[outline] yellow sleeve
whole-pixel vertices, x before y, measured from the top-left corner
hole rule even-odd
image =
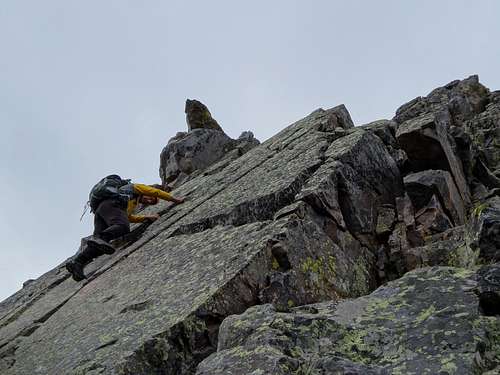
[[[144,222],[146,218],[144,216],[134,215],[128,215],[129,222],[134,223],[140,223]]]
[[[159,189],[154,188],[150,186],[142,184],[134,184],[134,191],[138,194],[154,197],[169,201],[174,201],[174,199],[172,195],[166,192]]]
[[[137,206],[138,202],[137,203],[137,198],[133,199],[130,199],[127,206],[127,214],[129,222],[134,223],[140,223],[144,221],[146,217],[138,215],[134,215],[134,212]]]

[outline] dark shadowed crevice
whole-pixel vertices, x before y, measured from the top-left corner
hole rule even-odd
[[[217,350],[217,339],[216,334],[222,321],[222,317],[208,315],[203,317],[191,316],[155,337],[148,340],[136,351],[115,368],[116,372],[124,375],[171,374],[194,374],[197,366],[201,361]]]
[[[450,220],[455,227],[460,223],[455,223],[456,217],[452,213],[449,208],[446,204],[441,193],[437,187],[433,185],[427,186],[421,183],[416,182],[412,182],[404,185],[407,193],[408,193],[416,213],[428,205],[433,195],[437,198],[442,209],[445,214]],[[455,180],[452,181],[456,188]]]
[[[276,261],[277,265],[278,265],[277,270],[281,272],[285,272],[291,269],[292,267],[290,261],[289,262],[287,251],[278,243],[271,248],[271,250],[273,257]]]
[[[35,323],[31,325],[22,330],[19,336],[26,337],[28,337],[34,333],[37,329],[41,327],[41,323]]]
[[[480,311],[483,315],[488,316],[500,316],[500,296],[497,292],[488,291],[480,294],[479,297],[479,303]]]
[[[420,134],[412,133],[408,135],[404,134],[397,139],[400,146],[406,153],[409,159],[408,165],[409,165],[410,172],[418,172],[430,169],[443,170],[448,171],[453,174],[446,155],[439,141]]]
[[[51,310],[38,319],[33,322],[37,323],[44,323],[63,306],[68,302],[70,298],[68,298]]]
[[[352,221],[350,212],[351,213],[353,212],[351,199],[349,191],[347,185],[344,180],[341,174],[338,174],[338,182],[337,186],[338,190],[338,200],[342,216],[345,222],[345,230],[347,230],[353,238],[354,238],[363,246],[369,249],[372,247],[369,243],[356,233],[355,229],[360,226],[358,224]],[[357,228],[360,230],[363,228]]]
[[[95,349],[96,351],[113,345],[117,343],[118,341],[118,339],[114,339],[110,340],[110,341],[103,344],[99,346]]]
[[[129,312],[139,312],[147,309],[152,306],[152,301],[148,300],[145,301],[129,305],[122,309],[119,313],[121,314]]]
[[[481,159],[482,158],[478,157],[477,158],[474,164],[473,170],[472,172],[474,176],[486,186],[490,189],[500,188],[500,178],[499,178],[493,174]]]
[[[202,331],[196,335],[198,337],[196,346],[197,348],[197,361],[196,365],[211,354],[216,351],[218,344],[219,328],[223,321],[227,316],[219,314],[203,309],[198,309],[194,315],[204,323]]]

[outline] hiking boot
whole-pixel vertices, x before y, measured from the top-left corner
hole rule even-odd
[[[96,248],[102,251],[103,253],[108,254],[112,254],[115,252],[115,248],[110,244],[104,240],[96,236],[93,236],[87,240],[87,245]]]
[[[84,273],[84,265],[77,261],[70,261],[66,263],[66,268],[70,274],[71,274],[73,279],[78,282],[83,280],[87,278],[86,277]]]
[[[84,267],[90,263],[96,258],[102,255],[102,251],[97,248],[92,246],[88,246],[88,238],[84,238],[78,251],[66,264],[66,268],[76,282],[86,279],[84,272]]]

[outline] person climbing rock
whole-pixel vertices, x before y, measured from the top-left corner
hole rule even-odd
[[[139,216],[134,213],[139,204],[146,205],[153,205],[158,203],[159,199],[170,201],[179,204],[184,202],[184,198],[177,198],[155,185],[151,186],[143,184],[132,183],[128,180],[123,180],[117,175],[111,175],[102,179],[90,192],[88,204],[94,214],[94,230],[93,235],[82,240],[82,245],[76,255],[66,263],[66,268],[76,282],[86,278],[84,271],[84,267],[97,257],[106,254],[114,254],[115,248],[110,244],[111,240],[116,239],[130,232],[130,223],[153,222],[159,218],[158,214]]]

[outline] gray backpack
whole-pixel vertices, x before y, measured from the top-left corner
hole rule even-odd
[[[133,189],[133,185],[129,179],[123,179],[117,175],[109,175],[100,180],[91,190],[89,196],[89,204],[92,212],[95,212],[102,201],[112,199],[119,202],[126,208],[129,200],[133,198],[134,193]]]

